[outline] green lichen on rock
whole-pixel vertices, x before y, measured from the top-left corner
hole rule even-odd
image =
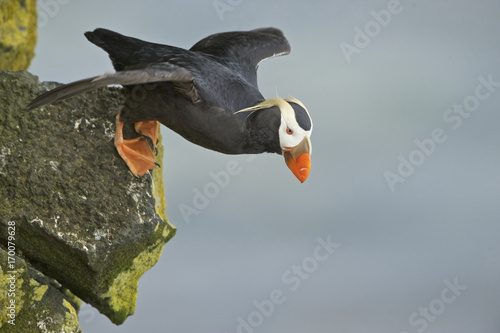
[[[2,314],[0,318],[0,332],[39,332],[43,333],[50,332],[81,332],[77,313],[80,306],[72,298],[64,295],[57,287],[56,283],[31,267],[26,261],[17,256],[13,256],[9,253],[10,258],[15,260],[13,271],[5,265],[1,265],[0,274],[0,287],[2,291],[0,295],[0,304],[2,304]],[[0,260],[4,263],[8,262],[8,253],[0,247]],[[15,287],[10,284],[12,280]]]
[[[68,300],[64,299],[63,299],[62,303],[63,307],[67,310],[65,315],[65,319],[66,327],[69,328],[78,327],[79,329],[79,323],[77,310]],[[76,332],[71,329],[70,332]]]
[[[1,308],[3,313],[0,316],[0,327],[9,327],[5,324],[15,325],[16,315],[24,308],[25,294],[29,295],[29,291],[24,283],[27,276],[27,268],[25,262],[10,252],[10,259],[16,261],[10,261],[8,257],[8,252],[0,248],[0,259],[2,264],[0,266],[0,300]],[[13,266],[8,267],[9,263]]]
[[[30,280],[30,287],[32,287],[33,293],[33,300],[35,301],[39,301],[42,299],[46,292],[48,288],[48,285],[41,285],[35,280]]]
[[[163,177],[162,173],[161,168],[157,168],[152,171],[153,177],[153,181],[152,183],[153,187],[152,191],[155,199],[155,209],[157,213],[163,220],[168,221],[166,214],[166,206],[164,186]],[[162,137],[160,132],[158,130],[157,158],[156,156],[156,161],[163,161],[164,150],[162,142]],[[169,233],[171,229],[175,232],[175,229],[169,228]]]
[[[149,269],[156,264],[162,252],[163,245],[160,239],[158,242],[138,255],[133,261],[132,266],[128,269],[121,272],[114,280],[108,291],[101,296],[110,299],[110,303],[113,311],[118,314],[122,314],[124,321],[128,314],[133,313],[136,307],[134,307],[137,295],[137,280]],[[164,238],[170,238],[171,229],[167,228],[163,228]]]
[[[8,222],[14,220],[17,226],[16,237],[17,246],[26,260],[35,268],[58,281],[63,286],[110,318],[114,323],[119,324],[134,312],[138,278],[157,262],[164,244],[175,234],[175,228],[166,219],[161,168],[140,178],[133,177],[113,146],[115,116],[125,97],[123,90],[118,88],[100,89],[81,96],[29,111],[24,108],[37,95],[55,87],[55,83],[39,83],[37,78],[26,72],[0,72],[0,172],[0,241],[4,241]],[[161,165],[163,149],[158,146],[158,161]],[[128,134],[133,131],[131,125]]]
[[[33,57],[37,38],[37,19],[36,0],[0,0],[0,70],[13,70],[15,71],[27,69]]]

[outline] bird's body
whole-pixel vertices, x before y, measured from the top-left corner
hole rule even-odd
[[[158,121],[195,144],[227,154],[252,154],[268,152],[281,154],[294,147],[282,146],[280,129],[283,125],[284,113],[295,113],[295,123],[305,131],[308,142],[312,126],[308,112],[302,104],[294,99],[282,100],[269,104],[258,90],[256,73],[259,62],[266,58],[288,53],[291,48],[280,30],[269,28],[242,32],[230,32],[212,35],[200,41],[188,50],[172,46],[152,43],[129,37],[104,29],[84,33],[90,41],[105,50],[109,55],[117,72],[75,82],[55,89],[35,99],[28,107],[33,108],[110,84],[121,84],[130,92],[117,118],[117,125],[122,127],[124,123],[136,123],[136,131],[151,137],[151,133],[144,129]],[[154,166],[149,164],[144,171],[134,172],[121,147],[128,142],[121,137],[115,143],[120,153],[134,173],[139,176]],[[131,149],[150,156],[140,139],[135,141]]]

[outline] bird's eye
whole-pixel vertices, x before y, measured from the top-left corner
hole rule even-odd
[[[293,130],[288,127],[286,129],[286,133],[289,135],[293,134]]]

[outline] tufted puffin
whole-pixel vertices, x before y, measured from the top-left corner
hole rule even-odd
[[[154,160],[154,148],[145,137],[151,138],[154,146],[157,139],[158,121],[193,143],[212,150],[228,154],[256,154],[265,152],[282,154],[287,165],[300,182],[304,182],[309,175],[310,167],[312,120],[305,106],[295,98],[280,98],[264,99],[257,86],[257,67],[263,59],[290,53],[290,45],[280,30],[273,28],[262,28],[249,31],[238,31],[213,34],[198,42],[188,50],[172,46],[153,43],[130,37],[105,29],[99,28],[93,31],[84,33],[87,39],[108,53],[116,72],[108,73],[60,86],[37,97],[27,107],[31,109],[111,84],[119,84],[129,91],[127,99],[116,117],[115,147],[135,177],[139,177],[157,166]],[[133,139],[124,139],[122,130],[125,123],[134,123],[135,130],[140,136]]]

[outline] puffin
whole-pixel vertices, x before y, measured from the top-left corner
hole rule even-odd
[[[248,31],[236,31],[213,34],[197,42],[189,50],[173,46],[154,43],[127,36],[102,28],[84,34],[88,40],[108,53],[116,72],[97,76],[62,85],[35,98],[26,108],[32,109],[84,93],[91,90],[110,85],[121,85],[128,91],[126,100],[120,108],[116,117],[116,127],[114,145],[134,176],[139,177],[158,166],[154,159],[159,122],[194,144],[225,154],[247,154],[274,153],[282,155],[287,166],[302,184],[310,174],[312,148],[310,138],[313,126],[310,115],[303,103],[293,97],[265,99],[258,89],[257,80],[257,69],[262,60],[290,53],[290,45],[280,29],[272,28],[261,28]],[[123,139],[123,125],[133,123],[138,136],[131,139]]]

